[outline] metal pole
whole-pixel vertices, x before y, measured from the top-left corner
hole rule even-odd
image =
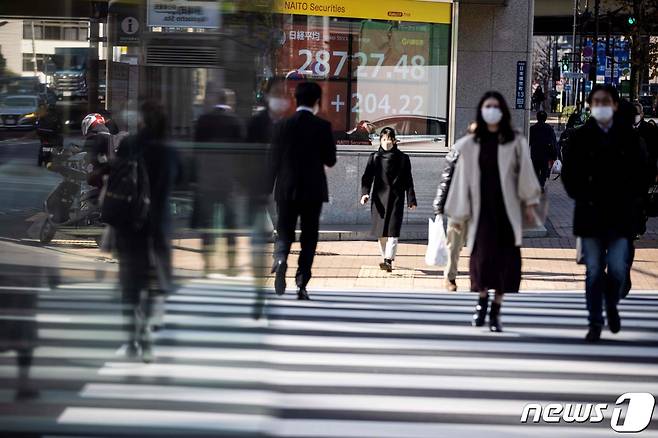
[[[572,73],[576,73],[576,34],[577,28],[578,6],[579,0],[574,0],[573,24],[572,43],[572,48],[571,67]],[[575,106],[576,88],[577,80],[574,78],[572,78],[573,83],[572,88],[572,99],[570,99]]]
[[[597,81],[598,65],[598,50],[599,28],[600,0],[595,0],[595,13],[594,11],[595,19],[595,31],[593,45],[593,58],[592,67],[594,68],[593,81],[593,85],[596,85]]]
[[[99,29],[99,20],[95,17],[90,20],[90,47],[88,53],[87,78],[87,88],[88,112],[91,113],[98,111],[98,88],[99,80],[98,76],[99,70],[98,61]]]
[[[31,28],[32,56],[34,77],[38,76],[37,60],[36,56],[36,52],[35,35],[34,20],[30,20]]]
[[[608,62],[608,58],[612,59],[611,50],[611,17],[609,13],[608,14],[608,23],[606,35],[606,66],[605,70],[607,73]],[[611,71],[611,79],[612,77],[612,69]],[[611,81],[611,86],[612,84],[612,79]]]
[[[612,42],[611,63],[611,83],[614,87],[615,83],[615,55],[616,41],[614,36],[612,36]]]

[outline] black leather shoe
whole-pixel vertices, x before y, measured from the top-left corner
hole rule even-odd
[[[599,326],[590,326],[585,338],[585,341],[590,343],[594,343],[599,341],[601,336],[601,327]]]
[[[492,302],[491,308],[489,316],[489,324],[491,332],[502,332],[503,330],[502,324],[500,320],[500,314],[501,304],[494,302]]]
[[[475,309],[475,313],[473,314],[473,318],[472,325],[476,327],[481,327],[484,325],[487,312],[488,304],[488,296],[484,297],[480,297],[477,305]]]
[[[390,259],[384,259],[384,263],[380,263],[380,269],[390,273],[393,269],[392,264],[392,260]]]
[[[621,328],[621,323],[620,316],[618,310],[616,306],[606,307],[606,313],[608,325],[609,330],[614,334],[618,333]]]
[[[297,299],[300,300],[310,300],[310,297],[306,289],[304,288],[300,288],[297,295]]]
[[[277,295],[284,295],[286,288],[286,281],[287,263],[283,260],[277,260],[272,267],[271,273],[275,273],[275,291]]]

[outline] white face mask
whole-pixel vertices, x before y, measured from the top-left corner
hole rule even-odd
[[[317,115],[320,109],[320,107],[319,103],[318,103],[314,105],[313,110],[313,114],[316,115]]]
[[[635,125],[639,125],[640,124],[642,120],[642,116],[640,115],[636,115],[635,118]]]
[[[270,97],[268,101],[268,108],[273,112],[279,114],[284,112],[288,110],[290,106],[289,100],[284,98],[278,97]]]
[[[595,106],[597,107],[592,107],[591,112],[592,117],[594,117],[597,122],[602,123],[608,123],[613,118],[614,112],[613,108],[610,106]]]
[[[481,113],[484,120],[487,124],[493,125],[497,124],[501,121],[503,116],[502,112],[499,108],[495,107],[486,107],[481,109]]]

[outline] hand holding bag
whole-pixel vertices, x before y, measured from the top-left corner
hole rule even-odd
[[[562,164],[561,160],[557,159],[553,164],[552,168],[551,169],[551,174],[556,175],[557,175],[561,174],[562,168]]]
[[[443,224],[443,218],[441,215],[437,215],[434,219],[430,218],[428,220],[428,244],[425,257],[426,264],[432,266],[446,266],[448,259],[448,252],[446,239],[446,235]]]

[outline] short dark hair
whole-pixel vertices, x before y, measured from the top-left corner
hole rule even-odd
[[[485,101],[490,98],[496,99],[499,103],[499,107],[503,115],[502,119],[499,123],[499,134],[503,143],[505,143],[513,141],[515,137],[514,129],[512,128],[511,117],[511,113],[507,104],[502,94],[496,91],[488,91],[481,98],[477,108],[475,135],[476,140],[479,141],[487,135],[488,131],[488,127],[482,115],[481,110]]]
[[[381,137],[385,135],[394,143],[396,143],[396,133],[393,127],[384,127],[380,132],[380,137]]]
[[[604,91],[610,95],[614,103],[620,103],[620,96],[618,91],[613,85],[609,84],[596,84],[592,89],[589,94],[587,98],[587,103],[591,105],[592,99],[594,94],[599,91]]]
[[[548,117],[547,113],[544,111],[538,111],[536,115],[538,121],[542,122],[546,122],[546,121]]]
[[[322,89],[318,84],[314,82],[307,81],[301,83],[297,85],[295,92],[295,98],[298,106],[306,106],[311,107],[322,98]]]

